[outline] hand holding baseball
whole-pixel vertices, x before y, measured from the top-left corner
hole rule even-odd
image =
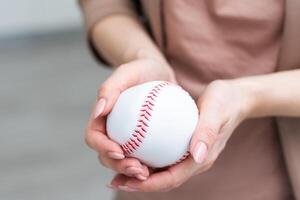
[[[135,178],[126,177],[120,174],[115,177],[111,183],[113,187],[128,191],[139,191],[150,192],[167,191],[177,187],[193,176],[204,172],[210,168],[224,148],[233,131],[248,115],[251,104],[250,100],[252,99],[247,92],[238,87],[233,82],[235,81],[215,81],[208,85],[203,94],[198,100],[197,105],[200,112],[200,117],[190,145],[190,151],[192,155],[182,162],[176,165],[170,167],[163,171],[152,173],[146,181],[140,181]]]
[[[140,84],[148,81],[157,80],[164,80],[172,82],[175,82],[173,72],[166,62],[149,58],[140,58],[142,59],[135,60],[129,63],[124,64],[118,67],[113,73],[100,87],[97,102],[92,112],[86,131],[85,138],[88,145],[93,149],[98,152],[100,162],[105,166],[121,174],[124,174],[128,176],[133,176],[141,180],[145,180],[149,174],[148,168],[135,158],[125,158],[122,150],[120,146],[107,137],[106,128],[106,117],[117,100],[121,92],[132,86]]]

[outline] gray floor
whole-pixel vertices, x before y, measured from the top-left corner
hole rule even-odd
[[[112,176],[112,172],[100,166],[96,158],[96,154],[87,148],[83,141],[83,134],[90,110],[95,98],[98,85],[109,75],[110,71],[98,65],[91,57],[88,52],[84,40],[84,35],[79,31],[72,31],[68,33],[52,34],[45,36],[29,36],[24,38],[3,40],[0,41],[0,167],[0,200],[42,200],[53,199],[58,200],[95,199],[100,200],[111,199],[113,193],[104,186]]]

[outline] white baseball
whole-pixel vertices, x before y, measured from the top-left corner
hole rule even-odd
[[[144,163],[149,166],[158,168],[172,165],[182,160],[187,154],[190,140],[195,129],[198,119],[198,110],[194,101],[187,92],[183,90],[180,86],[164,81],[153,81],[132,87],[122,92],[107,119],[107,132],[109,137],[116,142],[120,144],[126,156],[137,158]]]

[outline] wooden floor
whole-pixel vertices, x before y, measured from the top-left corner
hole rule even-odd
[[[28,36],[23,38],[11,39],[0,41],[0,167],[0,200],[103,200],[112,198],[112,192],[104,186],[112,178],[112,172],[100,166],[93,151],[89,150],[84,143],[83,134],[92,104],[95,100],[98,85],[109,75],[110,71],[100,66],[92,59],[87,50],[83,35],[79,30],[62,33],[57,33],[44,36]]]

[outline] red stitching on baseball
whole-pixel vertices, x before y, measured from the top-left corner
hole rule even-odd
[[[150,121],[150,118],[145,114],[141,116],[145,118],[143,119],[147,119],[145,120]]]
[[[181,162],[187,158],[190,154],[189,152],[186,152],[181,158],[174,163],[168,166],[171,167]]]
[[[148,124],[151,119],[153,108],[155,105],[155,100],[158,96],[161,91],[161,89],[170,84],[167,82],[163,82],[153,87],[147,95],[144,102],[141,107],[138,122],[137,120],[136,128],[130,139],[122,145],[121,146],[124,152],[127,154],[133,153],[143,142],[143,138],[145,138],[147,131]]]
[[[141,138],[137,137],[137,139],[141,144],[142,142]]]
[[[145,121],[141,120],[137,121],[141,123],[145,126],[148,127],[148,125]]]
[[[148,101],[145,102],[151,106],[154,106],[154,104],[150,101],[146,100]]]

